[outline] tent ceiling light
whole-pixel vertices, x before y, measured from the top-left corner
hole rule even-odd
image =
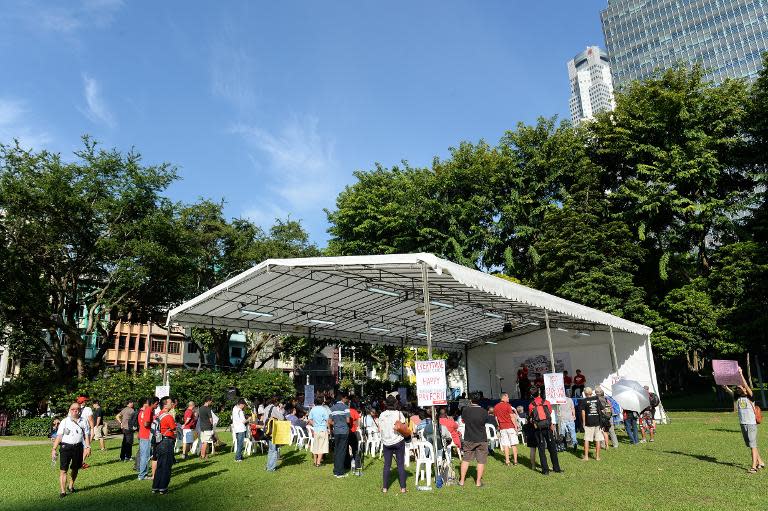
[[[378,327],[370,327],[370,330],[377,332],[390,332],[390,329],[386,328]]]
[[[455,307],[451,304],[439,301],[433,300],[429,302],[431,303],[430,304],[441,307],[446,308],[453,308]]]
[[[335,325],[335,322],[331,321],[322,320],[316,319],[310,319],[309,322],[312,323],[323,325]]]
[[[500,315],[492,312],[485,312],[484,314],[485,316],[494,318],[499,319],[503,319],[503,316]]]
[[[540,326],[540,323],[536,321],[531,321],[526,323],[522,326]]]
[[[590,336],[592,335],[587,332],[580,332],[582,331],[578,332],[578,335],[581,336]]]
[[[274,315],[270,313],[263,312],[250,310],[246,309],[241,309],[240,312],[244,314],[255,315],[253,316],[264,317],[274,317]]]
[[[422,332],[418,333],[417,332],[417,336],[422,337],[427,337],[427,334],[425,333],[420,333]]]
[[[371,292],[388,296],[396,297],[400,297],[400,294],[397,292],[379,288],[374,287],[370,287],[366,289],[370,292]]]
[[[456,338],[455,340],[459,342],[470,342],[469,339],[461,338]]]
[[[562,332],[568,332],[568,330],[560,327],[559,327],[555,330]]]
[[[492,341],[486,341],[485,344],[496,345],[499,343]]]

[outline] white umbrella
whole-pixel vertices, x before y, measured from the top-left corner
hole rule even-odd
[[[640,383],[633,380],[621,379],[612,385],[612,397],[623,409],[638,412],[650,407],[650,403],[648,393]]]

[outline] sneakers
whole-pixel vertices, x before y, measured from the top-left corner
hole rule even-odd
[[[337,478],[344,478],[349,476],[349,473],[345,473],[345,474],[338,475],[334,474],[334,477]]]
[[[647,440],[643,439],[638,443],[646,443],[646,441]]]

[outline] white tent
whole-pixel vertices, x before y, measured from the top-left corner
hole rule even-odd
[[[469,390],[484,390],[487,395],[498,394],[500,381],[506,381],[511,391],[519,356],[542,354],[554,365],[554,359],[567,360],[571,375],[577,367],[585,372],[589,385],[604,384],[609,393],[611,381],[619,375],[639,381],[658,393],[650,341],[651,328],[423,253],[410,254],[282,259],[267,260],[170,311],[167,320],[186,326],[218,327],[407,346],[420,345],[464,353],[467,361]]]

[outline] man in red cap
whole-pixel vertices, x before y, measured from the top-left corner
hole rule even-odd
[[[89,436],[90,432],[94,431],[94,424],[93,413],[92,409],[88,404],[89,398],[86,396],[80,396],[76,399],[81,408],[80,418],[87,422],[89,429]],[[90,450],[84,450],[83,454],[83,458],[82,469],[87,469],[91,465],[85,463],[85,459],[90,455]],[[89,438],[90,441],[90,435]]]

